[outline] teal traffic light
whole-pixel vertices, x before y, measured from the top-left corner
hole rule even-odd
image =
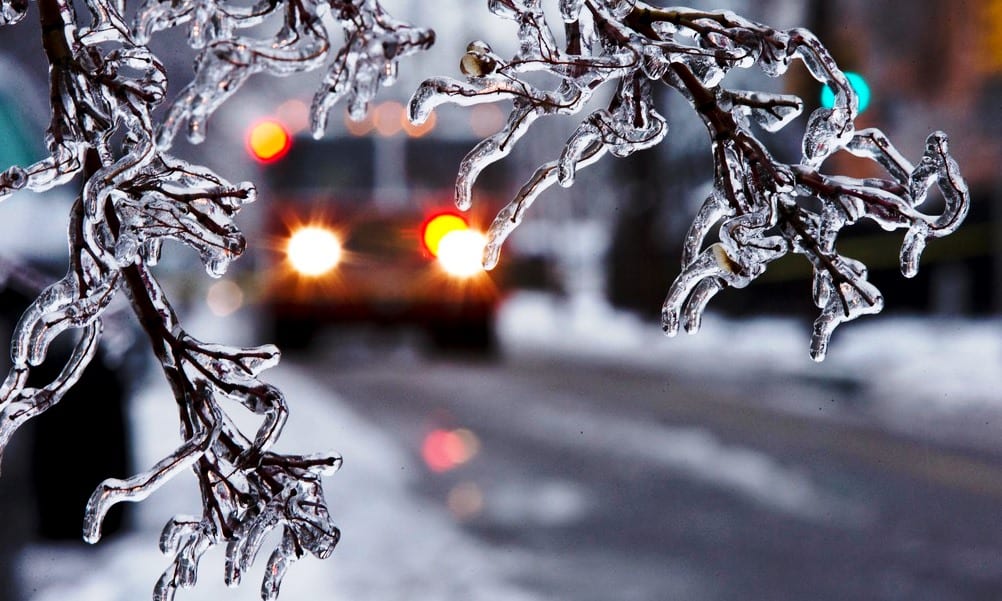
[[[15,99],[7,96],[4,92],[0,90],[0,172],[14,165],[26,166],[40,159],[43,155],[42,149],[35,143],[24,126],[28,121],[20,109]]]
[[[870,103],[871,97],[871,90],[868,84],[861,74],[853,72],[844,72],[851,86],[856,93],[859,101],[858,110],[860,114],[864,112]],[[821,106],[827,108],[833,108],[835,101],[835,92],[826,84],[821,91]]]

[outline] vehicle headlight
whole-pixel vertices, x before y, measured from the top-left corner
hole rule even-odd
[[[483,271],[482,258],[486,244],[486,237],[481,233],[474,230],[467,229],[451,231],[444,235],[438,243],[437,254],[437,259],[443,270],[456,277],[469,277]]]
[[[291,234],[286,251],[288,259],[295,270],[302,275],[315,277],[325,274],[337,266],[342,256],[342,245],[336,234],[327,228],[315,226],[309,226],[298,229]]]

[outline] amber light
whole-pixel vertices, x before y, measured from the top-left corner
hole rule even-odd
[[[249,153],[257,161],[261,163],[272,163],[284,157],[291,148],[292,141],[290,133],[282,124],[275,120],[267,119],[255,123],[248,132],[246,144]]]

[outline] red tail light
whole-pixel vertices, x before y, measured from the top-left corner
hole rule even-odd
[[[466,230],[470,227],[464,218],[454,213],[438,213],[427,219],[422,226],[421,235],[421,240],[424,247],[431,256],[437,257],[439,253],[439,245],[443,238],[452,232]]]
[[[471,277],[483,271],[482,260],[486,239],[483,233],[471,228],[463,217],[453,213],[439,213],[426,220],[422,228],[422,243],[429,254],[436,258],[441,268],[451,276],[463,279]]]

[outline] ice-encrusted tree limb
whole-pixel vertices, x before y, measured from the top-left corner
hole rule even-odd
[[[906,229],[901,251],[901,272],[913,277],[926,241],[954,232],[966,215],[970,196],[942,132],[930,134],[922,160],[913,167],[878,129],[855,130],[859,99],[846,77],[817,38],[806,29],[777,30],[728,12],[659,7],[636,0],[559,0],[566,44],[560,48],[544,14],[542,0],[487,0],[491,13],[518,23],[519,49],[511,59],[500,58],[485,41],[472,41],[461,61],[465,82],[440,76],[425,81],[410,100],[410,118],[419,124],[441,103],[468,105],[509,100],[514,104],[505,127],[476,145],[462,161],[456,183],[456,205],[467,209],[477,177],[488,165],[507,156],[536,119],[549,115],[581,114],[597,88],[607,83],[616,85],[610,104],[585,115],[556,160],[542,165],[493,221],[483,263],[488,270],[497,263],[501,247],[537,197],[555,183],[572,186],[576,171],[610,154],[620,158],[662,142],[668,126],[654,106],[653,87],[661,83],[681,93],[707,126],[714,166],[713,190],[697,214],[684,242],[681,272],[671,286],[662,310],[662,324],[667,334],[697,330],[707,302],[724,287],[743,288],[764,272],[769,263],[791,252],[804,255],[813,264],[813,297],[821,313],[814,326],[810,355],[823,360],[833,328],[846,321],[882,310],[883,296],[868,280],[866,266],[836,250],[836,238],[844,227],[868,218],[888,230]],[[800,163],[788,165],[774,158],[752,125],[768,133],[780,131],[802,112],[803,102],[797,96],[727,89],[720,84],[730,69],[758,67],[769,76],[778,77],[799,59],[813,78],[834,90],[834,107],[817,109],[807,118]],[[864,179],[821,174],[821,164],[840,149],[882,165],[888,176]],[[946,200],[942,214],[927,214],[920,210],[934,184]],[[560,79],[555,89],[539,89],[524,74],[541,70]],[[820,201],[821,210],[809,209],[808,197]],[[717,241],[707,243],[715,228]]]
[[[326,127],[328,111],[342,98],[347,98],[351,117],[358,120],[363,118],[379,87],[392,84],[396,78],[398,59],[431,46],[435,38],[432,30],[416,28],[393,18],[374,0],[261,0],[250,7],[242,7],[223,0],[145,0],[135,21],[137,39],[145,42],[154,32],[184,24],[189,24],[189,39],[193,48],[199,49],[194,80],[180,93],[159,130],[158,145],[168,147],[183,122],[187,121],[187,136],[192,143],[204,140],[206,120],[222,103],[236,92],[251,75],[261,72],[282,76],[327,67],[313,101],[311,119],[314,136],[320,137]],[[253,27],[274,16],[282,19],[282,27],[273,38],[261,38],[237,35],[238,30]],[[329,12],[344,29],[345,45],[332,55],[331,36],[321,18]]]
[[[102,481],[85,506],[84,540],[97,542],[106,512],[117,502],[142,500],[175,475],[190,468],[196,474],[202,499],[202,515],[174,517],[165,528],[159,546],[174,559],[153,590],[156,601],[173,599],[177,588],[194,586],[200,557],[212,546],[226,544],[225,582],[236,585],[255,559],[269,531],[281,529],[281,540],[270,556],[261,590],[262,599],[274,599],[289,564],[308,553],[324,559],[340,539],[325,500],[319,477],[333,473],[342,461],[336,454],[286,455],[271,451],[287,420],[288,406],[281,392],[258,377],[280,359],[274,345],[240,348],[202,342],[186,333],[152,270],[167,238],[194,249],[210,276],[220,277],[247,245],[233,218],[255,195],[251,182],[232,183],[205,167],[192,165],[168,153],[174,131],[186,120],[191,140],[202,139],[206,118],[252,74],[263,71],[278,75],[328,66],[314,105],[314,120],[320,133],[327,113],[338,99],[347,96],[352,117],[361,118],[380,85],[392,83],[398,59],[430,45],[434,34],[392,19],[375,0],[264,0],[250,7],[219,0],[145,0],[131,26],[125,21],[123,0],[84,0],[91,20],[85,26],[70,0],[39,0],[40,26],[49,69],[52,117],[45,136],[49,156],[32,165],[12,167],[0,175],[0,200],[21,189],[44,191],[81,176],[84,188],[72,207],[69,223],[69,267],[64,277],[43,290],[18,321],[11,344],[12,368],[0,388],[0,456],[17,428],[59,402],[94,357],[102,334],[102,316],[122,290],[153,347],[179,411],[183,441],[175,451],[141,474]],[[154,32],[184,24],[190,25],[189,42],[201,51],[193,80],[159,123],[152,114],[166,95],[167,73],[146,44]],[[34,369],[46,361],[52,341],[77,331],[72,353],[54,380],[42,386],[28,383]],[[255,433],[243,433],[223,408],[223,400],[234,401],[261,419]],[[274,17],[282,20],[282,28],[271,38],[252,39],[236,32]],[[23,0],[0,0],[0,26],[22,21],[28,6]],[[333,57],[325,23],[341,23],[346,45]]]

